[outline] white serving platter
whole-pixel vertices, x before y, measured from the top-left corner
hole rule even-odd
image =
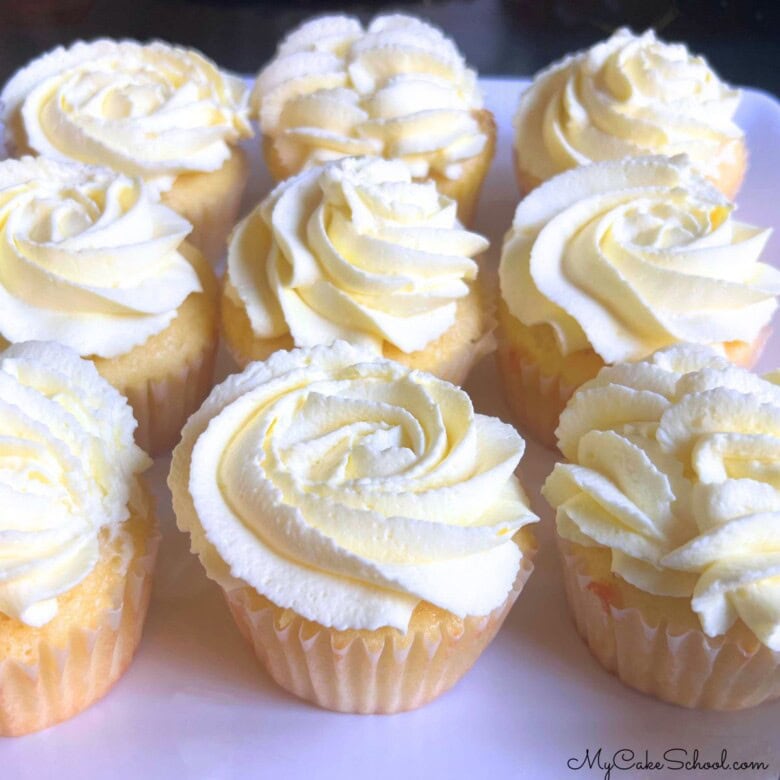
[[[0,741],[0,780],[78,779],[257,778],[457,778],[604,778],[606,769],[569,769],[601,746],[605,762],[620,748],[635,750],[636,758],[662,761],[665,750],[680,748],[702,765],[728,751],[728,761],[763,761],[767,770],[743,771],[653,769],[612,770],[611,778],[780,778],[780,701],[740,713],[693,712],[655,701],[623,686],[593,661],[568,617],[552,535],[552,514],[539,495],[539,486],[554,465],[554,454],[530,441],[520,471],[541,522],[537,527],[541,546],[533,576],[500,633],[468,675],[451,691],[422,710],[393,716],[355,716],[330,713],[301,702],[277,687],[259,666],[234,625],[218,591],[188,551],[188,540],[176,530],[165,481],[169,458],[159,459],[152,470],[163,534],[154,593],[143,641],[132,667],[106,698],[74,719],[36,735]],[[737,120],[747,132],[751,166],[739,200],[739,217],[755,224],[780,226],[780,103],[765,93],[746,89]],[[481,199],[476,228],[491,239],[490,261],[496,266],[503,234],[509,226],[518,197],[511,166],[511,118],[523,80],[482,79],[487,106],[495,113],[499,127],[498,150]],[[510,419],[500,396],[491,357],[479,364],[466,386],[479,411]],[[260,163],[256,141],[248,145],[253,168],[245,211],[267,192],[272,183]],[[759,366],[762,371],[780,366],[780,329],[778,325]],[[772,236],[764,258],[780,266],[780,236]],[[230,369],[224,359],[220,379]]]

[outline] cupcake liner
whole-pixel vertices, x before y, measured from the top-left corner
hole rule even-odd
[[[709,637],[702,631],[670,625],[665,619],[655,625],[636,607],[625,608],[613,602],[600,584],[588,575],[582,558],[577,556],[575,546],[559,537],[567,598],[578,631],[592,653],[605,669],[629,686],[660,699],[683,707],[722,710],[744,709],[780,697],[780,653],[772,651],[753,637],[738,636],[734,628],[722,636]]]
[[[420,707],[447,691],[465,674],[497,633],[533,569],[530,554],[525,554],[516,580],[504,603],[490,614],[482,617],[469,616],[452,627],[440,622],[422,629],[411,628],[406,634],[387,628],[374,631],[338,631],[310,621],[291,611],[276,606],[248,586],[224,590],[228,605],[239,628],[274,681],[293,694],[328,710],[366,714],[390,714]]]
[[[218,342],[215,338],[196,357],[185,364],[175,368],[162,378],[150,378],[138,383],[118,388],[127,398],[138,424],[135,434],[136,443],[153,457],[168,451],[178,442],[182,427],[193,412],[197,410],[212,386]]]
[[[14,660],[0,660],[0,736],[17,736],[41,730],[74,716],[105,695],[129,667],[140,640],[151,593],[153,571],[160,538],[156,530],[145,539],[145,553],[131,560],[126,573],[111,600],[113,606],[102,614],[93,628],[72,627],[63,646],[54,646],[41,639],[37,647],[37,658],[25,663]],[[150,503],[145,511],[152,512]]]
[[[516,422],[539,442],[552,449],[558,447],[555,433],[560,415],[577,387],[564,381],[560,375],[546,375],[537,364],[521,357],[504,339],[500,337],[496,354],[505,400]]]

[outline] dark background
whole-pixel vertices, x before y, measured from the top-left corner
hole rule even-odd
[[[528,76],[566,53],[589,46],[623,24],[637,31],[654,26],[665,39],[686,42],[692,52],[704,54],[722,78],[734,84],[755,86],[780,95],[780,0],[509,0],[436,0],[392,3],[320,2],[313,0],[147,0],[0,0],[0,81],[4,82],[15,70],[41,52],[61,43],[101,36],[128,37],[144,40],[155,37],[199,48],[222,66],[238,72],[254,72],[272,56],[277,41],[284,33],[309,16],[331,12],[348,12],[367,20],[378,11],[399,10],[429,18],[456,40],[471,65],[484,75]]]

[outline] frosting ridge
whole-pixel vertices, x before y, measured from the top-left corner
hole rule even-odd
[[[297,346],[314,346],[342,338],[381,352],[385,341],[408,353],[422,349],[454,325],[456,301],[469,294],[478,269],[472,257],[488,248],[487,239],[462,228],[457,220],[457,202],[438,193],[434,182],[416,183],[404,162],[377,158],[348,158],[310,170],[284,181],[236,227],[229,246],[227,264],[228,294],[246,310],[255,336],[268,339],[290,334]]]
[[[286,169],[295,171],[341,157],[371,154],[403,159],[413,168],[415,176],[424,178],[431,172],[457,179],[461,162],[480,153],[487,140],[472,112],[483,107],[473,71],[467,68],[454,43],[430,24],[411,16],[399,14],[376,17],[364,31],[358,20],[338,15],[312,19],[297,28],[280,44],[275,59],[258,74],[251,101],[265,135],[273,138],[275,149]]]
[[[48,623],[57,613],[57,597],[74,587],[89,574],[99,557],[99,538],[104,528],[110,532],[129,517],[128,504],[135,476],[152,463],[132,440],[136,423],[127,401],[102,378],[91,363],[80,359],[73,351],[57,343],[29,342],[13,345],[0,354],[0,498],[4,510],[0,525],[0,612],[35,627]]]
[[[0,335],[10,342],[32,340],[57,340],[85,356],[113,357],[127,352],[170,324],[184,298],[202,288],[193,266],[178,250],[191,228],[190,223],[159,202],[157,195],[139,180],[106,169],[28,157],[0,162]]]
[[[147,44],[103,39],[90,42],[77,42],[68,48],[60,47],[36,59],[12,76],[0,95],[10,145],[63,161],[72,160],[88,164],[103,165],[154,182],[159,190],[168,189],[179,173],[217,171],[231,155],[230,146],[253,134],[248,117],[248,92],[241,79],[223,73],[210,61],[196,51],[157,42]]]
[[[542,489],[555,510],[559,535],[576,543],[609,547],[612,553],[612,570],[628,582],[653,595],[687,597],[709,636],[724,634],[738,618],[771,650],[780,650],[780,391],[773,377],[762,378],[734,366],[708,348],[676,344],[638,363],[604,367],[596,379],[580,387],[561,417],[557,435],[567,463],[558,463]]]
[[[511,539],[519,527],[536,520],[513,473],[525,446],[512,427],[475,413],[465,392],[448,383],[338,341],[334,346],[279,352],[219,385],[186,426],[172,465],[172,481],[190,456],[189,486],[194,513],[176,511],[180,524],[192,534],[193,549],[201,555],[208,573],[226,587],[237,578],[278,604],[319,623],[339,629],[392,626],[405,631],[416,604],[425,599],[460,616],[486,614],[504,601],[517,573],[522,552]]]
[[[592,347],[606,363],[643,358],[655,350],[676,342],[717,343],[732,341],[753,342],[772,318],[780,285],[780,272],[758,260],[771,232],[732,219],[734,206],[692,169],[685,158],[646,157],[594,164],[565,172],[536,188],[519,205],[503,248],[500,269],[501,292],[511,314],[527,326],[546,322],[552,327],[562,355]]]
[[[638,36],[623,28],[587,51],[573,54],[538,74],[521,97],[515,120],[515,148],[520,166],[542,181],[567,169],[592,162],[653,154],[675,155],[686,152],[703,175],[715,180],[724,158],[734,153],[733,144],[744,136],[733,120],[740,98],[740,93],[721,82],[702,57],[691,55],[684,45],[660,42],[651,29]]]

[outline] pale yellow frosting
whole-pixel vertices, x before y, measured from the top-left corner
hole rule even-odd
[[[29,342],[12,346],[0,354],[0,580],[0,612],[31,626],[42,626],[57,614],[57,597],[72,589],[92,571],[99,557],[99,535],[105,531],[112,532],[129,516],[128,505],[135,476],[152,463],[133,441],[136,422],[126,400],[101,377],[92,364],[65,347],[55,343]]]
[[[613,572],[650,594],[688,598],[706,634],[713,636],[724,634],[738,618],[770,649],[780,651],[780,389],[777,376],[762,378],[733,365],[706,347],[678,345],[659,351],[643,362],[605,367],[596,378],[581,387],[562,414],[557,432],[560,447],[569,462],[557,464],[542,490],[556,510],[559,535],[577,543],[611,548]]]
[[[248,90],[241,79],[223,73],[210,61],[195,51],[158,42],[143,45],[133,41],[95,40],[58,48],[36,59],[14,75],[0,94],[9,147],[29,150],[56,159],[101,165],[154,182],[158,190],[168,189],[178,174],[219,170],[231,154],[231,146],[253,133],[248,117]]]
[[[314,346],[340,338],[381,352],[384,341],[405,352],[415,352],[439,337],[455,323],[456,300],[468,294],[478,269],[471,257],[486,250],[489,241],[462,228],[457,219],[457,202],[438,193],[434,182],[414,183],[409,168],[402,161],[368,157],[350,158],[309,170],[283,182],[235,228],[229,245],[227,265],[228,291],[247,312],[255,336],[268,339],[290,334],[296,346]]]
[[[657,40],[652,30],[638,36],[622,28],[609,39],[584,52],[572,55],[538,74],[522,96],[515,120],[515,149],[520,167],[541,181],[567,169],[592,162],[653,154],[675,155],[685,152],[703,174],[714,178],[726,155],[735,153],[730,142],[744,135],[733,119],[741,94],[721,82],[702,57],[691,55],[683,44],[670,44]]]
[[[474,412],[468,396],[456,386],[341,342],[331,346],[280,352],[219,384],[186,426],[174,455],[170,480],[176,502],[177,483],[189,469],[188,487],[196,513],[177,510],[178,523],[189,533],[209,575],[228,588],[245,582],[280,607],[292,609],[306,618],[337,629],[371,629],[390,625],[405,632],[414,607],[423,599],[460,616],[487,614],[505,601],[517,574],[522,554],[512,538],[519,527],[536,520],[514,473],[525,444],[511,426]]]
[[[253,91],[253,106],[264,134],[271,137],[284,167],[295,171],[344,156],[370,154],[403,159],[412,166],[416,177],[426,177],[432,170],[452,179],[459,178],[461,162],[480,153],[487,140],[472,112],[482,106],[474,72],[467,67],[455,44],[436,28],[414,17],[399,14],[376,17],[365,30],[357,19],[343,16],[329,16],[312,19],[295,30],[280,44],[275,59],[260,72]]]
[[[755,340],[773,316],[780,287],[780,272],[758,261],[771,232],[733,219],[734,206],[689,166],[685,158],[646,157],[592,164],[562,173],[535,189],[520,203],[504,244],[500,267],[501,294],[511,314],[527,326],[543,323],[552,326],[559,349],[563,355],[591,347],[607,363],[643,358],[658,348],[683,341],[707,344]]]
[[[176,310],[190,293],[202,290],[194,268],[177,249],[191,229],[190,223],[160,203],[157,194],[139,180],[101,168],[28,157],[0,162],[0,334],[6,341],[57,340],[85,356],[113,357],[125,353],[168,326],[176,315]]]

